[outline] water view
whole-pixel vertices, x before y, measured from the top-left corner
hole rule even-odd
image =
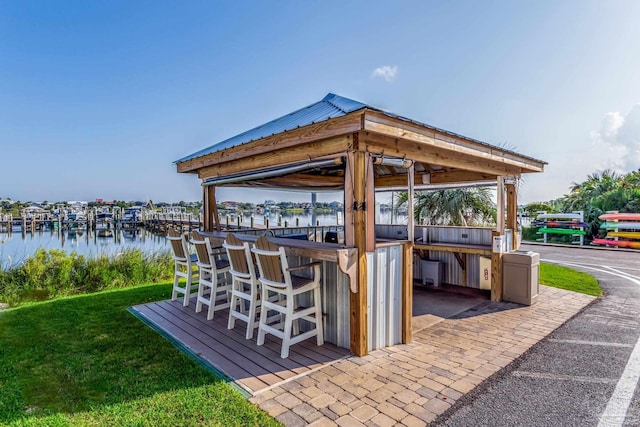
[[[0,233],[0,267],[6,269],[16,265],[35,253],[39,249],[60,249],[68,253],[75,252],[81,255],[92,257],[103,255],[114,256],[128,249],[139,249],[146,253],[151,253],[171,249],[163,236],[157,235],[143,229],[119,229],[106,236],[99,231],[69,231],[65,230],[59,231],[28,233]]]
[[[103,255],[112,256],[129,249],[139,249],[145,253],[151,253],[171,250],[163,235],[156,234],[141,228],[135,229],[123,229],[109,230],[109,234],[101,230],[56,230],[36,232],[26,232],[0,233],[0,268],[6,269],[16,265],[35,253],[39,249],[58,249],[90,257],[95,257]],[[282,227],[309,226],[313,224],[323,226],[343,224],[343,215],[340,211],[332,214],[314,215],[308,213],[300,214],[287,214],[253,215],[253,224],[257,227],[264,227],[268,221],[269,227]],[[378,223],[388,223],[392,220],[389,212],[383,212]],[[243,215],[241,221],[244,226],[251,224],[251,215]],[[237,216],[229,215],[229,223],[233,225],[237,224]],[[407,220],[403,215],[393,220],[401,223]],[[227,220],[227,215],[221,215],[221,222],[224,226]]]

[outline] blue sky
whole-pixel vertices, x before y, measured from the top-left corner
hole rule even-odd
[[[200,199],[202,193],[196,176],[177,174],[172,161],[315,101],[331,91],[435,126],[508,148],[549,162],[545,173],[526,176],[519,202],[553,199],[567,193],[572,181],[580,181],[593,171],[610,167],[625,172],[640,166],[640,1],[450,1],[354,1],[186,2],[140,1],[106,2],[0,1],[0,197],[25,200],[104,199],[171,201]],[[237,190],[220,190],[219,199],[262,202],[265,198],[308,200],[308,194]],[[319,198],[336,199],[334,193]]]

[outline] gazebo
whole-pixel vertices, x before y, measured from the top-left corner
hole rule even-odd
[[[219,237],[224,235],[219,219],[216,204],[216,187],[244,187],[307,190],[342,190],[344,194],[344,241],[339,244],[276,239],[299,256],[336,264],[340,269],[325,268],[326,295],[325,308],[330,314],[326,322],[333,322],[338,346],[347,343],[352,353],[363,356],[370,350],[402,342],[411,343],[411,319],[414,249],[438,250],[454,253],[461,267],[465,269],[464,254],[489,254],[491,258],[491,300],[502,301],[502,253],[517,249],[517,180],[525,173],[542,172],[546,162],[431,126],[334,94],[329,94],[320,101],[213,145],[176,161],[178,173],[195,173],[202,182],[204,207],[204,231]],[[411,207],[414,190],[442,185],[482,185],[488,183],[497,185],[497,226],[491,233],[491,241],[478,245],[453,244],[432,245],[416,236],[412,210],[409,208],[406,232],[398,239],[376,232],[374,205],[376,189],[396,189],[408,191]],[[341,329],[348,329],[348,340],[339,337]]]

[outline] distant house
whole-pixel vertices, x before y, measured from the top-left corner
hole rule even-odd
[[[36,205],[32,205],[22,209],[22,213],[25,214],[40,214],[46,212],[44,211],[46,210],[41,207]]]

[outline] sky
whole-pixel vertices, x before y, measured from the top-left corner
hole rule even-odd
[[[304,1],[221,2],[207,1],[0,1],[0,198],[28,201],[116,199],[165,201],[200,200],[202,191],[196,176],[177,173],[173,161],[319,100],[330,91],[427,124],[507,148],[548,162],[544,173],[525,175],[519,196],[519,203],[551,200],[568,193],[572,182],[582,182],[588,174],[608,168],[626,173],[640,166],[640,1],[572,1]],[[217,199],[258,202],[266,199],[308,201],[309,194],[220,188]],[[340,200],[339,194],[319,194],[319,201]]]

